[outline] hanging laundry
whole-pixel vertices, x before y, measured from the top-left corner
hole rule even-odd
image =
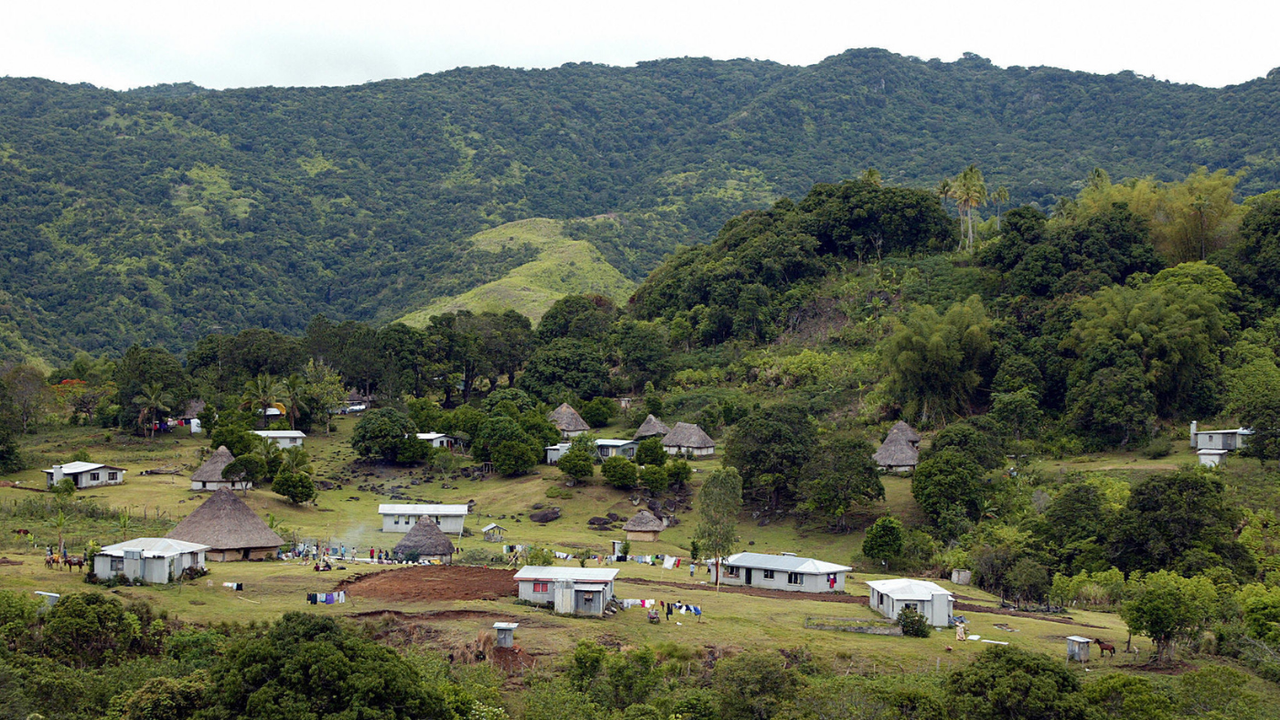
[[[663,568],[667,570],[672,570],[675,566],[676,558],[673,556],[667,556],[663,563]]]

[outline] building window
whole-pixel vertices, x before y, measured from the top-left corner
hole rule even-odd
[[[100,473],[94,472],[90,474],[90,482],[95,484],[100,481]]]
[[[726,568],[725,573],[727,577],[735,578],[739,577],[740,569],[734,566],[730,566]]]
[[[110,571],[113,573],[119,573],[123,572],[124,566],[123,558],[112,557],[110,563]]]
[[[545,582],[533,582],[533,592],[538,593],[545,593],[549,591],[549,583]]]
[[[767,569],[763,571],[763,575],[764,579],[774,579],[775,575],[775,571]]]
[[[394,517],[394,524],[396,525],[400,525],[401,523],[401,516],[397,515],[395,516]]]
[[[118,472],[108,472],[108,482],[116,482],[118,479]]]
[[[800,573],[796,573],[788,573],[787,582],[791,585],[803,585],[804,581],[804,575]]]

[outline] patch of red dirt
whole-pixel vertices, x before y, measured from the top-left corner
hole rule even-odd
[[[442,565],[440,566],[416,566],[386,570],[357,576],[339,583],[334,589],[358,597],[398,602],[476,600],[493,600],[517,595],[517,584],[514,580],[514,570]]]

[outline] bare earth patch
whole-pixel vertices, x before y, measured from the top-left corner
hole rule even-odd
[[[361,575],[342,581],[335,587],[335,591],[344,591],[352,596],[396,602],[479,600],[493,600],[517,595],[517,585],[514,579],[515,570],[455,566],[410,566]]]

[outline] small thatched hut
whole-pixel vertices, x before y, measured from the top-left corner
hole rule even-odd
[[[920,434],[904,422],[899,421],[890,430],[881,446],[872,457],[882,471],[895,472],[912,472],[919,463],[919,446]]]
[[[279,547],[286,543],[239,498],[227,488],[220,488],[165,536],[166,538],[210,546],[205,555],[209,561],[228,561],[262,559],[274,557]]]
[[[639,441],[651,437],[663,437],[670,433],[671,429],[664,423],[653,415],[649,414],[634,435],[632,440]]]
[[[656,542],[660,533],[667,526],[647,509],[642,509],[624,525],[627,541]]]
[[[887,436],[886,440],[891,437],[896,436],[907,442],[914,447],[918,448],[921,437],[919,433],[907,423],[900,420],[891,427]]]
[[[455,547],[437,524],[428,517],[424,516],[414,525],[400,542],[395,545],[393,553],[396,557],[414,562],[424,560],[435,563],[450,564]]]
[[[715,442],[696,424],[678,422],[675,426],[663,439],[663,446],[669,454],[676,455],[691,454],[695,456],[709,456],[715,453]]]
[[[560,431],[563,438],[570,438],[587,432],[590,428],[577,411],[567,403],[563,403],[548,415],[549,421]]]
[[[233,462],[235,458],[226,446],[221,446],[191,475],[191,490],[199,492],[212,492],[224,487],[230,490],[247,490],[252,489],[252,482],[239,478],[224,478],[222,473],[225,468]]]

